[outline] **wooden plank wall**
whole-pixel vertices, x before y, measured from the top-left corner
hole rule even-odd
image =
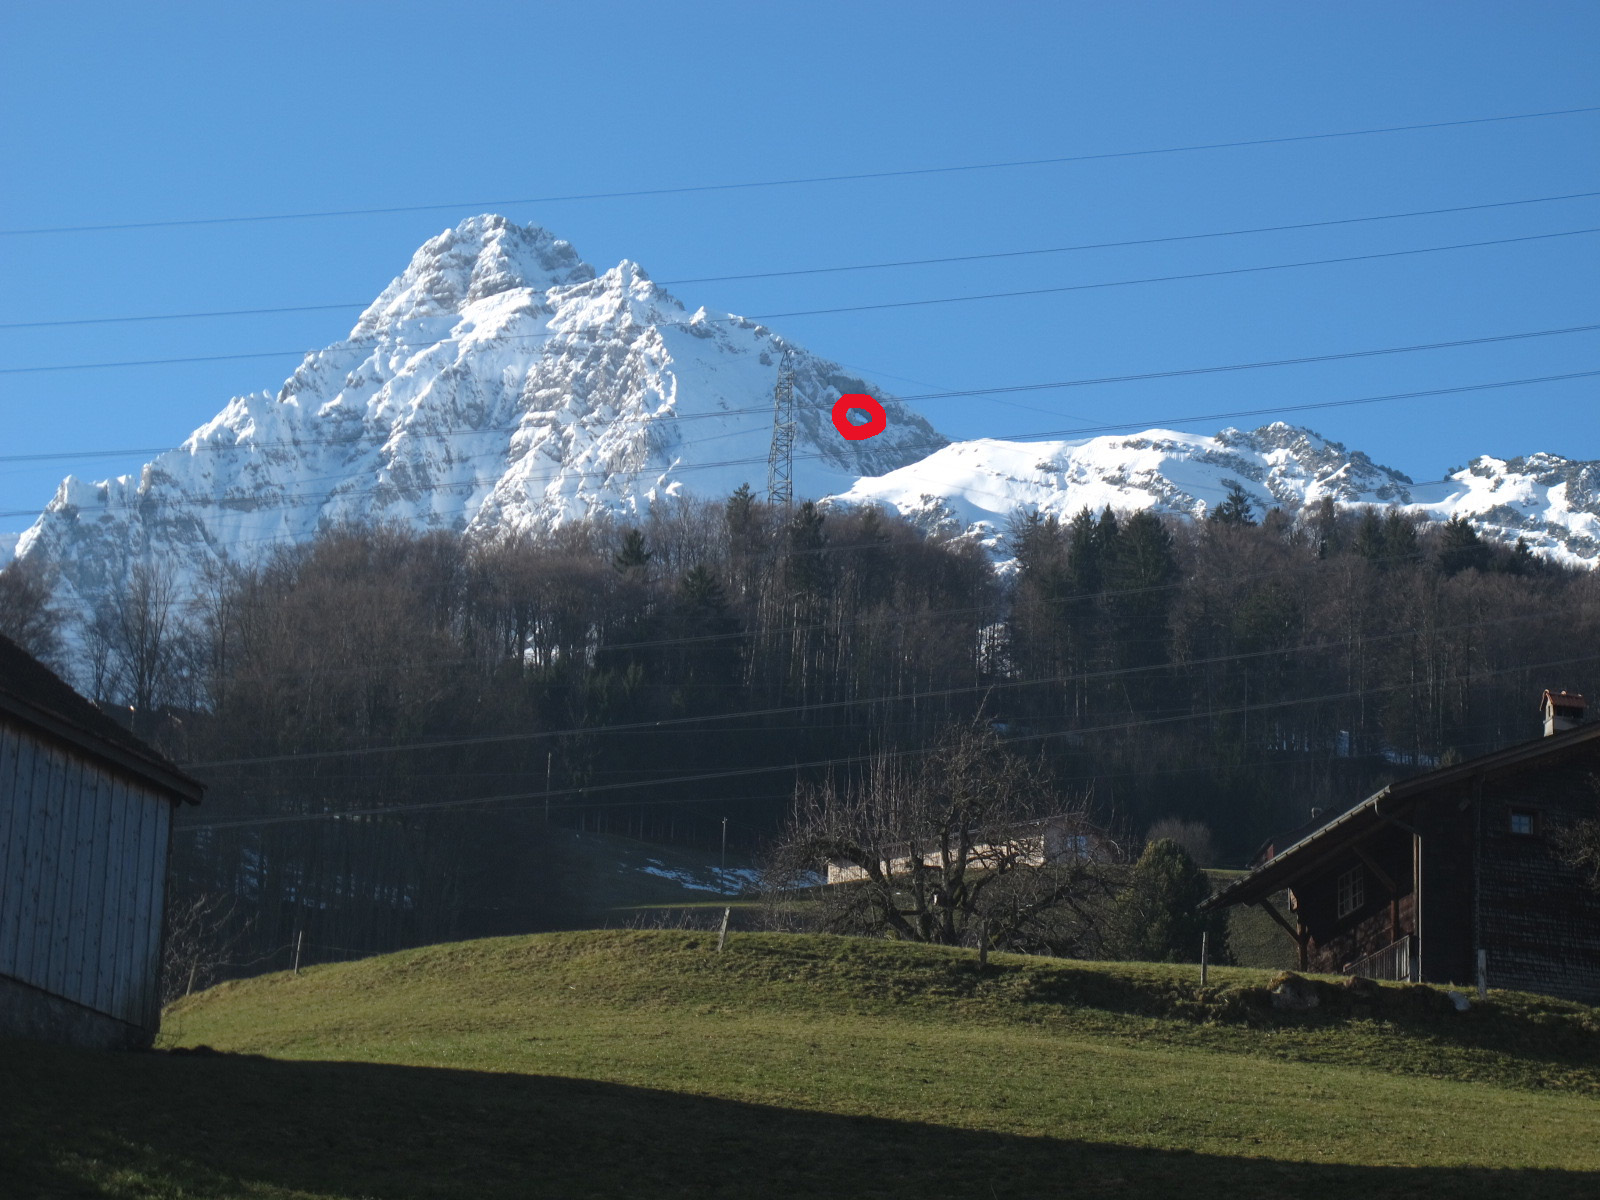
[[[1575,821],[1600,816],[1600,798],[1591,782],[1600,756],[1592,751],[1577,761],[1490,782],[1484,789],[1480,857],[1480,945],[1487,953],[1488,985],[1538,992],[1600,1005],[1600,895],[1588,886],[1582,872],[1563,861],[1557,844],[1561,830]],[[1510,832],[1510,814],[1514,808],[1537,813],[1536,832],[1530,836]]]
[[[18,728],[0,725],[0,973],[132,1024],[153,1029],[159,1018],[159,961],[171,803],[159,794],[134,786],[92,763]]]

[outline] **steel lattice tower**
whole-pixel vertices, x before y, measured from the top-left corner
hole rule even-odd
[[[795,434],[794,405],[794,375],[789,354],[786,350],[780,363],[774,393],[773,433],[769,455],[767,492],[769,504],[789,509],[793,504],[792,465]]]

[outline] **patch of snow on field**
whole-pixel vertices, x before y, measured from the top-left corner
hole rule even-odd
[[[687,890],[702,891],[723,895],[736,895],[756,890],[759,885],[759,872],[752,868],[706,868],[702,873],[669,868],[658,860],[650,859],[639,870],[650,875],[671,880]]]

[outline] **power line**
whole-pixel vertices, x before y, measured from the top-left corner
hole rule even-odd
[[[1335,649],[1358,641],[1376,643],[1414,636],[1423,632],[1442,632],[1544,618],[1547,614],[1529,614],[1430,628],[1413,628],[1382,634],[1365,634],[1311,645],[1238,652],[1181,662],[1077,672],[1031,679],[1007,680],[831,701],[819,701],[746,710],[562,729],[481,735],[382,746],[183,763],[185,770],[194,771],[369,757],[373,755],[519,743],[547,739],[650,730],[658,731],[711,722],[847,709],[1077,682],[1091,682],[1166,671],[1175,667],[1189,669],[1240,661]],[[1105,591],[1099,596],[1128,596],[1185,586],[1181,583],[1116,593]]]
[[[1310,364],[1447,349],[1600,331],[1600,322],[1557,328],[1308,356],[1036,383],[928,392],[885,398],[903,403],[1113,384]],[[117,457],[145,454],[157,455],[183,449],[182,445],[0,455],[0,464]],[[288,440],[255,440],[221,444],[207,442],[191,447],[190,452],[254,451],[300,446],[303,442]],[[770,411],[766,404],[702,413],[671,414],[674,421],[708,419]],[[471,427],[443,427],[417,435],[432,438],[451,436],[479,436],[500,431]],[[350,439],[348,445],[361,445],[360,439]],[[887,374],[860,367],[869,374]],[[384,436],[393,436],[392,428]]]
[[[748,628],[725,633],[625,641],[599,641],[594,648],[613,651],[753,640],[756,632]],[[1190,585],[1187,579],[1169,583],[1071,594],[1040,602],[1046,608],[1116,597],[1120,599],[1179,590]],[[903,619],[908,614],[896,609],[845,619],[833,619],[784,628],[785,635],[887,624]],[[911,610],[909,615],[919,620],[972,616],[993,612],[999,605],[991,601],[985,604]],[[190,677],[202,682],[258,683],[298,676],[302,671]],[[1233,575],[1236,581],[1258,580],[1320,569],[1324,564],[1315,560],[1284,567]],[[851,551],[888,548],[879,543],[828,544],[816,550],[786,550],[783,555],[790,558],[814,555],[837,555]],[[429,670],[485,662],[484,655],[431,659],[411,666]],[[1514,617],[1464,623],[1444,628],[1453,629],[1546,618],[1547,614],[1530,612]],[[312,673],[319,679],[359,673],[367,668],[319,669]],[[771,560],[771,551],[754,554],[733,554],[728,561]],[[231,601],[229,608],[272,608],[270,604],[259,601]],[[1406,560],[1404,556],[1367,560],[1377,565]],[[737,717],[740,713],[722,713],[716,717]],[[597,727],[583,727],[586,732],[594,732]],[[618,731],[618,727],[603,727],[608,731]]]
[[[978,294],[883,302],[816,309],[707,318],[703,322],[687,321],[655,322],[653,329],[688,328],[698,324],[744,324],[775,319],[932,306],[1217,278],[1397,258],[1587,235],[1600,232],[1599,226],[1571,230],[1392,251],[1246,267]],[[184,364],[295,356],[304,357],[346,347],[360,349],[347,342],[317,348],[87,363],[53,364],[0,368],[0,375],[8,375]],[[497,341],[551,340],[555,338],[604,331],[609,325],[532,334],[498,335]],[[470,335],[447,337],[393,347],[413,352],[467,340]]]
[[[369,300],[364,302],[332,303],[158,314],[124,315],[108,317],[61,319],[0,323],[0,330],[113,324],[241,316],[273,315],[291,313],[342,310],[368,307],[376,301]]]
[[[1188,368],[1061,381],[926,393],[895,397],[903,403],[920,401],[1113,384],[1339,361],[1415,352],[1431,351],[1596,331],[1600,329],[1600,324],[1587,324],[1563,328],[1412,345],[1193,368]]]
[[[1095,250],[1126,248],[1338,226],[1497,209],[1597,197],[1600,192],[1590,191],[1515,200],[1239,229],[1010,251],[928,258],[661,280],[655,282],[664,287],[707,282],[740,281],[1021,258]],[[369,308],[375,300],[353,302],[63,319],[0,323],[0,330],[94,325],[264,315]]]
[[[665,466],[624,470],[602,468],[560,472],[566,478],[608,478],[625,474],[635,475],[680,473],[767,462],[767,456],[759,456],[697,463],[676,463]],[[208,496],[176,499],[139,498],[115,505],[107,504],[101,511],[131,511],[142,508],[191,505],[222,506],[235,502],[239,497]],[[327,491],[284,493],[275,498],[271,507],[278,508],[330,503],[340,498]],[[464,488],[477,489],[497,482],[503,478],[503,473],[490,476],[474,476],[466,480],[450,481],[412,489],[424,493]],[[755,436],[759,430],[739,430],[701,440],[708,441],[727,436]],[[35,512],[31,510],[0,510],[0,517],[25,516]],[[348,474],[316,477],[326,480],[344,480],[354,477]],[[815,454],[798,457],[819,459],[824,456]]]
[[[1046,248],[823,267],[687,278],[661,281],[663,286],[711,282],[739,281],[1006,259],[1107,249],[1128,248],[1269,233],[1296,231],[1428,216],[1443,215],[1594,197],[1600,192],[1578,192],[1545,197],[1375,215],[1190,234],[1070,245]]]
[[[879,758],[901,758],[928,753],[925,747],[867,755],[850,755],[793,763],[701,773],[643,781],[632,781],[456,800],[360,808],[339,811],[238,819],[234,821],[174,826],[183,829],[217,829],[422,811],[437,811],[481,805],[709,781],[775,773],[852,766]],[[1004,740],[1009,745],[1066,737],[1129,731],[1184,722],[1327,702],[1416,688],[1412,680],[1403,683],[1172,715],[1077,729],[1065,729],[1018,736]],[[1438,683],[1468,682],[1493,676],[1598,661],[1600,653],[1492,670],[1481,670],[1439,679]],[[676,799],[669,801],[634,802],[657,804],[688,804],[696,801]],[[719,797],[705,797],[702,802],[718,802]]]
[[[1600,111],[1600,105],[1554,110],[1350,130],[1007,161],[739,182],[440,203],[163,220],[0,229],[0,237],[255,223],[540,204],[692,194],[925,176],[1146,157],[1453,128],[1585,114]]]
[[[1551,233],[1385,252],[1237,268],[1120,280],[908,301],[896,301],[818,309],[754,314],[748,319],[764,320],[937,305],[1062,293],[1158,283],[1176,282],[1396,258],[1449,251],[1545,240],[1600,232],[1600,226]]]
[[[1152,421],[1080,427],[1076,429],[1012,435],[1014,440],[1025,441],[1046,438],[1061,438],[1116,431],[1146,425],[1183,424],[1248,417],[1356,406],[1401,400],[1416,399],[1567,381],[1600,376],[1600,369],[1462,386],[1293,405],[1214,413],[1197,416],[1164,418]]]
[[[1567,373],[1336,400],[1126,422],[1050,431],[1009,434],[995,440],[1031,441],[1068,438],[1128,430],[1365,405],[1562,382],[1600,376],[1600,368]],[[650,472],[660,475],[766,462],[766,457],[748,457],[711,462],[678,464],[649,468]],[[153,505],[220,504],[226,502],[213,497],[161,500],[145,497],[118,506],[122,512]],[[589,471],[570,471],[561,473],[570,478],[611,477],[620,472],[600,469]],[[334,498],[320,493],[290,494],[296,503],[326,503]],[[33,509],[0,511],[0,517],[40,515]],[[821,461],[827,456],[817,453],[794,455],[795,461]],[[477,486],[491,480],[485,479],[441,485],[445,487]],[[760,431],[740,430],[720,436],[751,436]],[[907,473],[917,464],[893,470]],[[644,475],[644,467],[633,473]]]
[[[551,805],[552,810],[591,810],[614,808],[637,808],[667,806],[684,806],[702,803],[718,803],[731,804],[760,799],[771,799],[773,793],[769,791],[737,797],[708,796],[702,800],[684,799],[641,801],[630,800],[599,803],[580,801]],[[1180,768],[1159,768],[1113,772],[1103,771],[1057,780],[1063,784],[1082,783],[1093,784],[1100,780],[1203,773],[1218,770],[1214,763]],[[1252,763],[1253,769],[1272,767],[1289,768],[1306,765],[1307,758],[1297,761],[1264,759]],[[1254,750],[1279,749],[1269,739],[1239,743],[1244,747]],[[1461,751],[1481,748],[1493,749],[1498,743],[1487,741],[1460,744],[1454,748]],[[1539,669],[1544,663],[1526,668],[1509,668],[1502,672],[1485,672],[1489,674],[1508,673],[1523,669]],[[1337,755],[1320,756],[1310,761],[1331,761]],[[1222,712],[1214,715],[1237,715],[1237,712]],[[740,822],[745,828],[756,829],[761,828]],[[1386,687],[1372,689],[1376,691],[1395,690]],[[613,833],[606,836],[617,837],[625,836]],[[1063,736],[1059,734],[1049,734],[1044,737]],[[1272,707],[1270,701],[1261,707]],[[543,794],[534,794],[531,799]]]

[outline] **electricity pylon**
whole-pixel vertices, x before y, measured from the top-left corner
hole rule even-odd
[[[792,465],[795,434],[794,405],[794,373],[789,352],[785,351],[779,367],[774,393],[773,429],[768,467],[767,497],[769,504],[789,509],[793,503]]]

